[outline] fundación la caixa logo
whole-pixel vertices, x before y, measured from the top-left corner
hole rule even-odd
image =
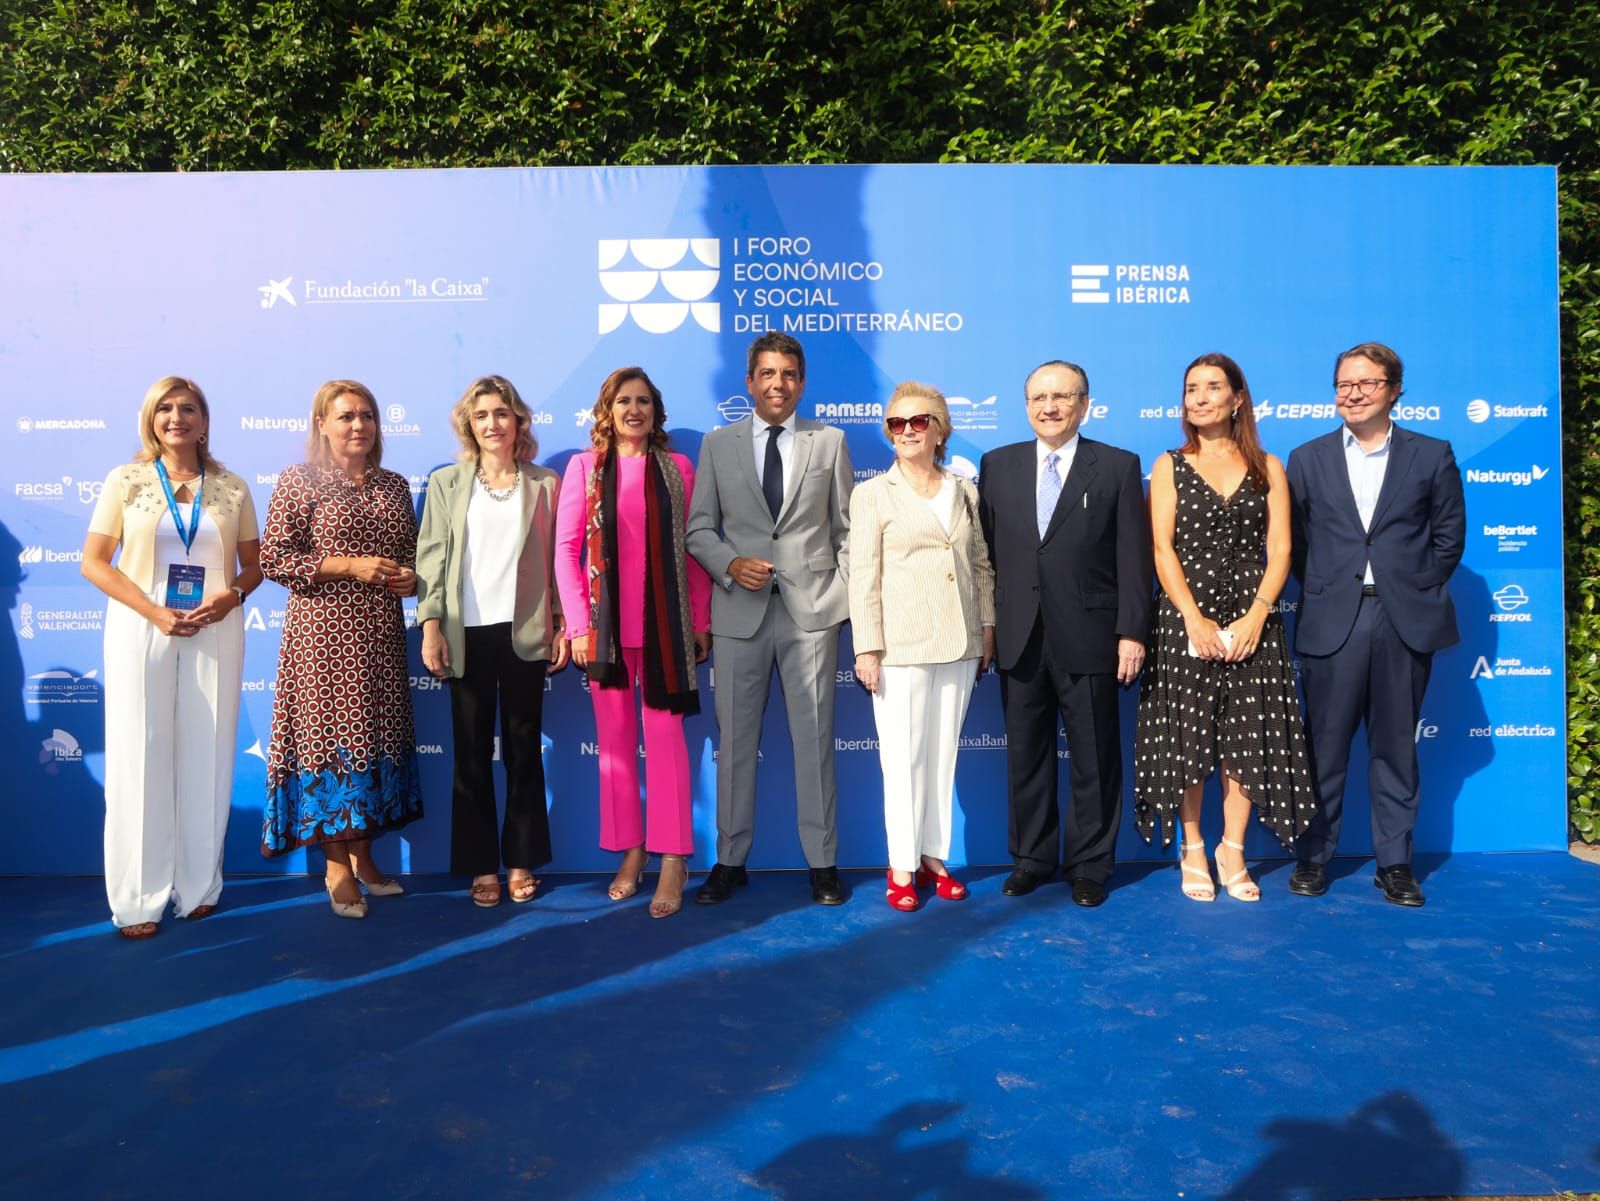
[[[720,279],[720,240],[713,238],[632,238],[598,240],[598,279],[609,300],[598,304],[598,334],[615,332],[630,316],[636,326],[649,333],[664,334],[678,329],[690,315],[706,332],[720,332],[720,303],[707,300]]]

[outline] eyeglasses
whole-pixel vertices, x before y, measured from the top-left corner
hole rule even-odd
[[[1077,404],[1087,398],[1088,392],[1080,390],[1065,392],[1038,393],[1028,398],[1029,404],[1038,407],[1042,407],[1048,402],[1053,402],[1059,406],[1068,406]]]
[[[1369,396],[1373,394],[1389,382],[1386,378],[1370,378],[1366,379],[1341,381],[1335,383],[1334,388],[1337,396],[1348,397],[1353,393],[1358,391],[1361,396]]]
[[[895,416],[886,418],[885,423],[890,434],[896,436],[902,434],[908,426],[912,432],[920,433],[926,432],[931,423],[937,423],[937,419],[932,413],[921,413],[908,417]]]

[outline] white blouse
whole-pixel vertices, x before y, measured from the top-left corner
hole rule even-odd
[[[474,477],[466,518],[466,545],[462,562],[462,622],[464,626],[484,626],[512,622],[514,618],[516,572],[522,526],[522,489],[518,488],[515,498],[498,501],[487,494],[481,482]]]

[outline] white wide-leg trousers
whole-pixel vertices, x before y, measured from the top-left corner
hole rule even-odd
[[[872,696],[882,772],[889,865],[896,871],[915,872],[924,856],[944,861],[950,850],[955,767],[959,738],[975,680],[977,660],[963,660],[949,663],[880,667],[881,690]]]
[[[231,798],[239,702],[242,688],[243,616],[237,607],[221,622],[189,638],[169,638],[121,602],[110,601],[105,624],[105,880],[113,921],[118,927],[160,921],[169,900],[180,918],[200,905],[216,903],[222,887],[222,859]]]

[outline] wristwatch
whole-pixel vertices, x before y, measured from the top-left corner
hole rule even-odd
[[[248,595],[244,589],[236,584],[230,587],[237,597],[239,602],[241,608],[245,603]]]

